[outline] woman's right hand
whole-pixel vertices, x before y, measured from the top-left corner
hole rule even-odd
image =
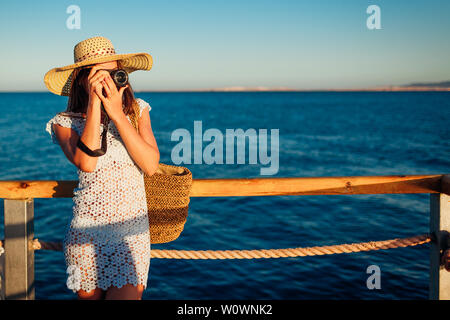
[[[89,95],[89,106],[91,106],[100,107],[101,103],[101,101],[96,92],[96,88],[97,88],[102,91],[103,87],[104,86],[100,83],[110,74],[106,71],[104,70],[98,70],[99,66],[95,66],[93,67],[92,67],[87,79],[87,87]]]

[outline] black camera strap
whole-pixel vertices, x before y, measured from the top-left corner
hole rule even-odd
[[[77,143],[77,147],[85,153],[92,157],[99,157],[104,155],[107,151],[107,137],[108,128],[110,120],[102,104],[101,106],[101,110],[104,115],[102,136],[101,149],[92,150],[88,147],[81,141],[81,137],[79,138]]]

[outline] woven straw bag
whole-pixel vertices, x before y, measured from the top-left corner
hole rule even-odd
[[[183,230],[188,214],[188,207],[190,200],[189,196],[192,184],[192,174],[190,170],[185,167],[170,165],[160,163],[157,170],[151,177],[144,173],[144,181],[147,201],[149,221],[151,243],[166,243],[177,239]],[[135,112],[135,116],[131,117],[133,126],[138,130],[137,117]]]

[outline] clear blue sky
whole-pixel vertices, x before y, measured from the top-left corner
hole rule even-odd
[[[73,47],[79,41],[94,36],[101,35],[111,39],[118,53],[149,52],[154,57],[154,66],[150,72],[139,71],[132,74],[131,80],[136,90],[168,90],[239,86],[289,87],[303,89],[336,88],[354,88],[427,81],[450,80],[450,0],[375,0],[371,1],[351,0],[265,1],[261,0],[195,1],[75,1],[3,1],[0,6],[0,90],[46,90],[42,80],[45,72],[54,67],[73,63]],[[369,30],[366,26],[366,9],[371,3],[381,7],[381,30]],[[75,4],[81,8],[81,30],[66,29],[67,6]]]

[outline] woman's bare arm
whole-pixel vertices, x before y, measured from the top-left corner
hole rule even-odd
[[[71,162],[79,169],[86,172],[91,172],[95,170],[98,158],[89,156],[77,147],[77,143],[79,138],[78,134],[72,129],[63,127],[57,124],[53,124],[53,128],[58,141],[64,153],[70,162]],[[80,140],[92,150],[100,148],[101,139],[100,138],[100,107],[95,107],[89,106],[87,110],[85,127]]]

